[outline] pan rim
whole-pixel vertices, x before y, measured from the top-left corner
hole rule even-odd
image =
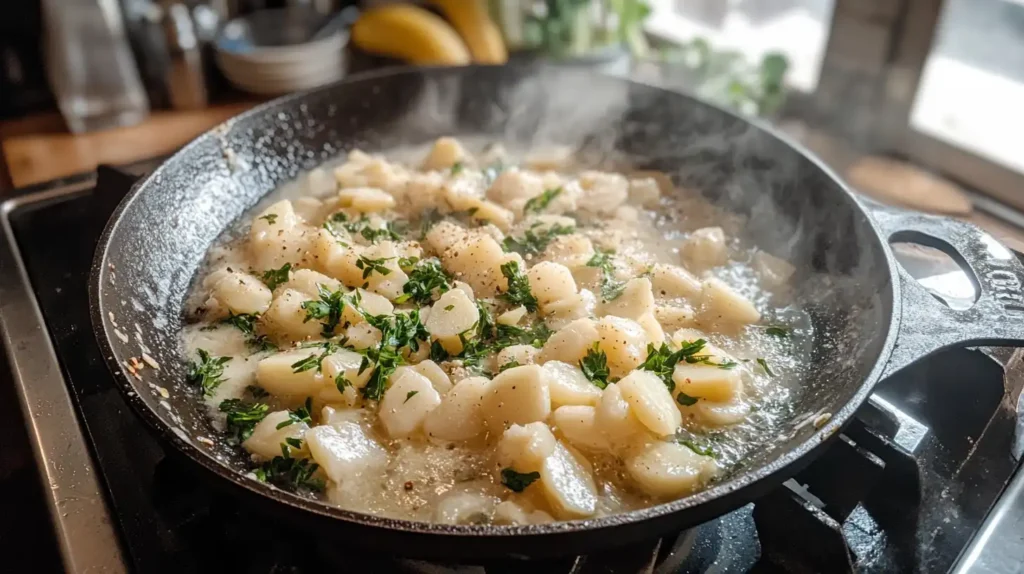
[[[428,536],[486,538],[536,537],[563,534],[576,534],[648,522],[742,493],[762,493],[788,479],[818,454],[852,417],[874,388],[892,351],[902,314],[901,287],[895,261],[877,225],[844,181],[818,157],[801,144],[762,120],[743,116],[687,93],[671,90],[652,82],[642,82],[627,78],[611,78],[629,84],[642,85],[689,100],[692,104],[709,108],[750,125],[791,148],[829,179],[852,209],[866,221],[885,258],[892,306],[886,335],[872,369],[848,402],[803,441],[771,462],[748,473],[740,473],[708,488],[685,497],[646,508],[600,517],[530,525],[452,525],[386,517],[348,510],[276,488],[228,467],[175,432],[172,425],[143,401],[116,356],[112,330],[106,324],[107,309],[102,299],[103,281],[111,238],[118,229],[123,215],[146,189],[188,151],[251,117],[278,111],[313,94],[333,90],[339,85],[371,81],[383,77],[402,75],[427,75],[453,72],[470,73],[475,69],[503,67],[477,64],[461,67],[433,67],[399,66],[355,74],[335,83],[271,100],[227,120],[198,136],[162,162],[158,168],[137,183],[115,208],[98,240],[90,270],[88,289],[93,331],[108,369],[123,398],[142,419],[165,440],[201,467],[254,494],[318,516],[359,525]],[[506,64],[510,68],[560,69],[557,64]],[[736,509],[749,500],[730,505]],[[718,517],[724,511],[710,513]]]

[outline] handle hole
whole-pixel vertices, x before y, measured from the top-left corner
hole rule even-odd
[[[896,260],[916,281],[942,303],[954,310],[966,310],[971,308],[979,298],[980,292],[979,285],[974,274],[954,248],[944,241],[918,232],[910,231],[901,231],[890,237],[889,243]]]

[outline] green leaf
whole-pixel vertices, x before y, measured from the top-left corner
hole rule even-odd
[[[186,378],[187,383],[199,386],[204,396],[211,396],[213,392],[224,380],[223,376],[224,366],[233,357],[213,357],[205,349],[198,349],[199,361],[191,362]]]
[[[537,311],[538,307],[538,301],[530,290],[529,282],[525,274],[521,272],[517,261],[510,261],[500,266],[501,273],[507,280],[507,288],[505,292],[501,293],[498,297],[503,300],[514,306],[524,306],[528,311],[533,312]]]
[[[756,361],[761,367],[769,377],[774,377],[775,375],[773,371],[769,367],[765,359],[763,358],[757,358]]]
[[[579,361],[579,365],[584,375],[598,388],[605,389],[609,383],[609,377],[610,373],[607,364],[607,357],[605,352],[599,349],[599,345],[596,341],[592,348],[588,350],[586,355]]]
[[[676,399],[679,404],[685,406],[691,406],[697,403],[699,399],[686,394],[686,393],[681,392],[677,395]]]
[[[545,190],[539,195],[528,200],[524,206],[524,212],[525,214],[542,212],[553,200],[561,194],[563,190],[561,186],[556,188]]]
[[[262,277],[262,281],[266,284],[269,289],[274,290],[279,285],[288,281],[290,276],[291,264],[286,262],[281,268],[274,270],[268,270],[263,273]]]
[[[417,394],[418,394],[418,391],[414,390],[408,392],[404,401],[403,400],[403,404],[408,402],[411,398]]]
[[[543,223],[538,222],[524,232],[520,238],[510,236],[506,237],[502,245],[505,252],[515,252],[525,256],[540,254],[557,236],[575,233],[575,227],[557,224],[545,227]]]
[[[501,483],[511,490],[518,493],[523,491],[531,484],[540,478],[540,472],[520,473],[510,468],[505,468],[501,470]]]
[[[263,420],[269,411],[269,406],[262,403],[247,404],[238,399],[228,399],[221,402],[219,406],[220,411],[226,413],[226,431],[228,435],[228,442],[235,445],[240,444],[250,437],[256,424]]]

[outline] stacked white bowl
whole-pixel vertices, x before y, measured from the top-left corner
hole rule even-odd
[[[329,19],[306,7],[291,7],[283,9],[262,10],[228,22],[221,31],[216,42],[216,61],[219,68],[228,80],[241,90],[259,95],[278,95],[313,88],[340,80],[344,75],[346,67],[345,50],[349,36],[337,17]]]

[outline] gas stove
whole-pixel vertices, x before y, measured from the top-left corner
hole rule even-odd
[[[124,403],[103,362],[90,325],[86,285],[94,246],[107,218],[135,181],[157,164],[152,162],[117,168],[101,167],[96,173],[19,190],[0,209],[0,329],[42,480],[44,496],[65,570],[99,572],[322,572],[324,568],[360,572],[486,573],[530,571],[544,573],[809,572],[1020,572],[1024,561],[1024,474],[1020,462],[1024,444],[1024,353],[1006,349],[957,349],[937,354],[885,381],[831,448],[788,483],[753,503],[698,527],[664,538],[591,556],[572,556],[540,562],[502,561],[472,565],[437,564],[401,558],[401,547],[384,557],[278,524],[239,504],[193,474],[187,463],[162,447]],[[933,269],[909,255],[902,259],[920,277],[948,276],[947,270]]]

